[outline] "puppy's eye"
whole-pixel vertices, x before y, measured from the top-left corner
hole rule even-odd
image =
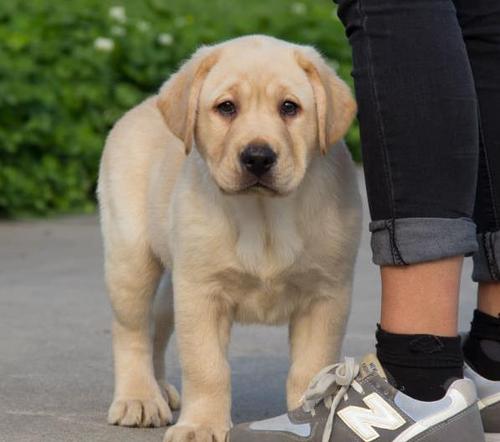
[[[234,116],[236,113],[236,106],[233,102],[229,101],[225,101],[217,105],[217,109],[221,115],[226,116]]]
[[[280,113],[284,116],[290,117],[293,116],[297,115],[298,112],[300,108],[298,104],[292,101],[288,100],[286,100],[281,104],[280,109]]]

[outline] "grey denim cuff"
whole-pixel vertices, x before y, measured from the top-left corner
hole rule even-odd
[[[478,250],[478,245],[476,237],[476,224],[469,218],[399,218],[398,219],[378,220],[370,223],[369,229],[372,233],[371,244],[373,255],[373,262],[378,265],[406,265],[436,260],[461,255],[470,256]]]
[[[499,266],[500,260],[500,231],[480,233],[478,233],[477,240],[479,244],[479,250],[474,254],[473,258],[474,264],[472,278],[475,282],[485,282],[500,281],[500,270]]]

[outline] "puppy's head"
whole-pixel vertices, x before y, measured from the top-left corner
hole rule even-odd
[[[285,195],[293,191],[300,183],[313,156],[327,151],[328,147],[343,137],[355,115],[356,105],[347,86],[324,61],[317,51],[311,47],[296,45],[265,36],[247,36],[213,46],[200,48],[165,84],[159,94],[158,105],[171,131],[184,141],[187,153],[195,146],[205,160],[214,179],[221,190],[227,193],[254,192],[270,195]]]

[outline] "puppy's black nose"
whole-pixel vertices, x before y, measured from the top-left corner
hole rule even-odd
[[[258,177],[262,176],[271,169],[276,162],[277,156],[275,152],[266,144],[249,144],[243,151],[240,156],[240,162],[247,171]]]

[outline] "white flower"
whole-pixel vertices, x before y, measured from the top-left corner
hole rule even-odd
[[[109,16],[113,19],[121,23],[125,23],[127,21],[126,12],[125,8],[122,6],[114,6],[109,9]]]
[[[307,9],[305,4],[304,3],[296,2],[291,5],[291,12],[297,15],[301,15],[305,14]]]
[[[147,32],[150,28],[151,27],[149,22],[143,20],[139,20],[137,24],[137,29],[142,32]]]
[[[115,45],[113,40],[109,38],[101,37],[99,37],[95,39],[94,44],[95,49],[99,51],[106,52],[111,52],[114,48]]]
[[[163,46],[170,46],[173,42],[173,38],[171,34],[166,33],[162,33],[158,35],[158,43]]]
[[[125,28],[124,28],[121,26],[112,26],[110,31],[111,35],[118,37],[120,37],[125,36],[126,32]]]

